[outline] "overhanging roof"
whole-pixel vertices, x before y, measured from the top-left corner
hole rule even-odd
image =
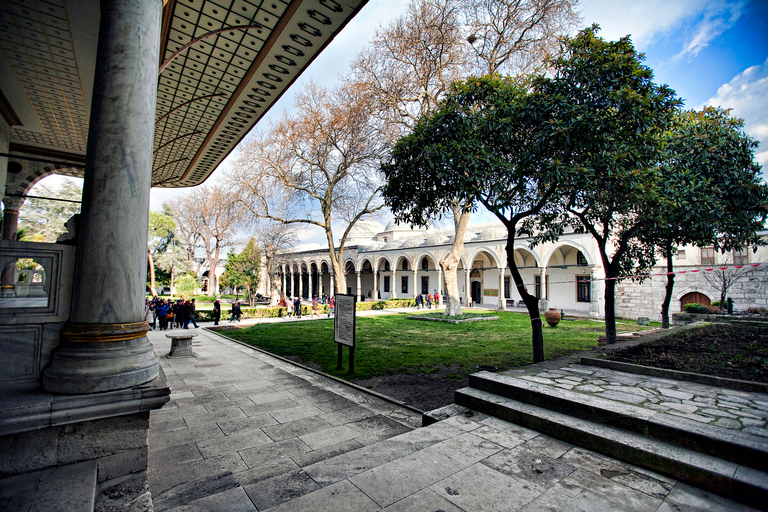
[[[166,64],[159,76],[153,164],[153,186],[184,187],[203,183],[215,169],[367,0],[169,0],[163,9],[160,64]],[[0,0],[0,112],[11,125],[11,152],[82,164],[87,144],[88,122],[98,32],[99,6],[98,0]],[[60,164],[55,172],[78,176],[83,170]]]

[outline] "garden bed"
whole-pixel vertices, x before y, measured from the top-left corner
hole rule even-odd
[[[711,324],[689,329],[657,340],[622,349],[611,351],[605,354],[604,359],[664,369],[748,381],[768,383],[768,325]]]
[[[434,312],[423,314],[406,316],[408,320],[418,320],[440,322],[455,324],[480,321],[493,320],[498,320],[499,316],[486,313],[465,313],[453,316],[447,316],[441,312]]]

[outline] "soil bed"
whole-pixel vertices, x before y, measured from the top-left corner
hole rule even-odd
[[[658,340],[606,353],[605,358],[610,360],[660,368],[756,382],[768,383],[768,326],[752,326],[721,324],[711,324],[677,333]]]

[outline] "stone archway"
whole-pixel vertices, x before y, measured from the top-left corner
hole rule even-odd
[[[693,303],[701,304],[708,307],[711,305],[711,299],[702,293],[700,292],[690,292],[683,295],[680,299],[680,312],[684,311],[684,307],[686,304]]]

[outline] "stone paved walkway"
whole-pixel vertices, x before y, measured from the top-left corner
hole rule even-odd
[[[525,370],[508,372],[518,378],[580,393],[630,404],[698,421],[706,424],[768,437],[768,394],[746,392],[688,382],[652,377],[574,364],[533,374],[526,374]]]
[[[477,412],[455,417],[418,429],[419,417],[411,411],[200,329],[193,345],[197,358],[166,359],[171,343],[159,330],[149,333],[174,392],[165,408],[151,413],[149,440],[149,481],[156,512],[235,511],[365,511],[369,510],[518,511],[558,510],[611,511],[738,511],[746,507],[659,475]],[[578,372],[562,375],[551,373],[556,379],[577,378]]]

